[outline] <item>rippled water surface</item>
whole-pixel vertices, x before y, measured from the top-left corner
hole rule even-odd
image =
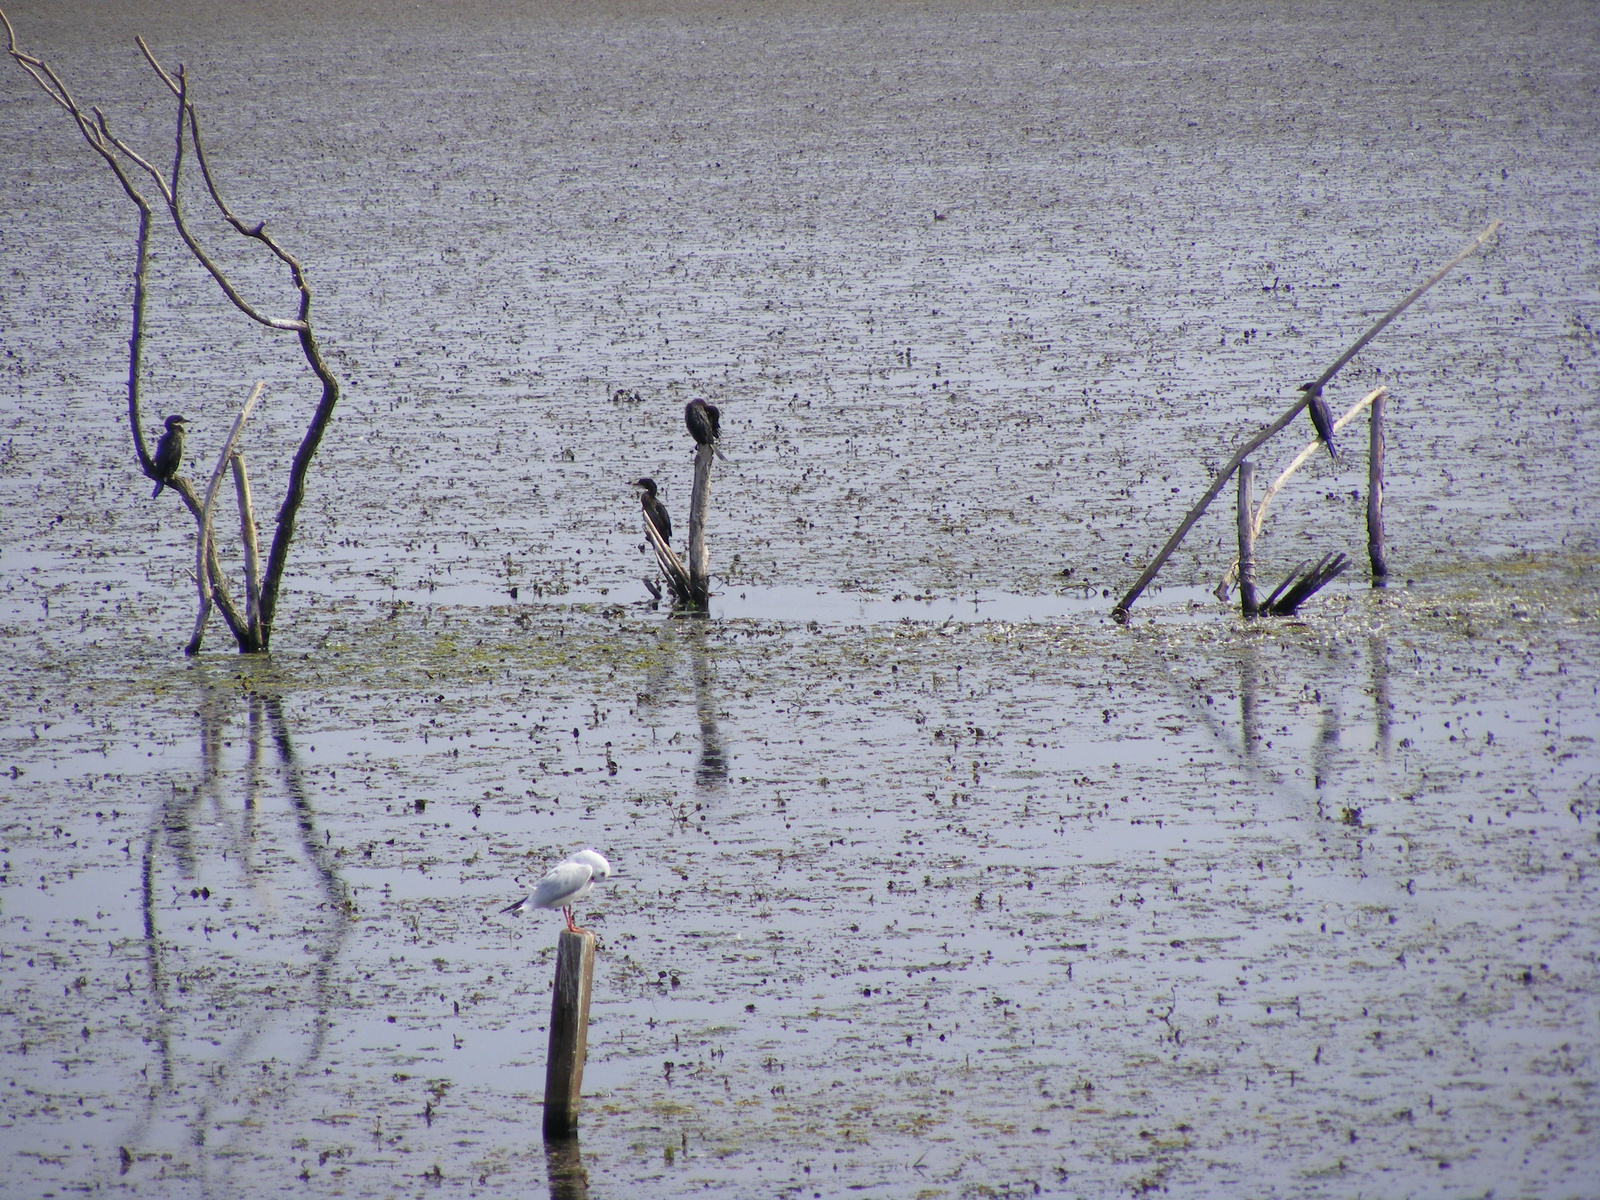
[[[581,910],[602,936],[579,1146],[591,1196],[1593,1195],[1599,1187],[1600,644],[1596,612],[1600,242],[1593,178],[1600,23],[1588,6],[471,5],[447,9],[127,4],[86,22],[78,5],[8,5],[19,37],[160,162],[170,156],[172,111],[130,41],[187,66],[224,186],[309,266],[324,347],[346,388],[302,513],[271,658],[179,654],[192,620],[192,525],[134,469],[123,407],[132,211],[61,113],[14,68],[0,74],[0,642],[0,1144],[8,1195],[584,1195],[538,1134],[556,917],[516,922],[498,912],[556,858],[592,843],[624,871]],[[1232,505],[1218,502],[1122,627],[1108,612],[1241,438],[1274,416],[1378,315],[1495,218],[1502,232],[1355,359],[1329,391],[1338,411],[1381,382],[1390,389],[1386,507],[1394,581],[1378,591],[1354,568],[1291,619],[1245,624],[1210,592],[1233,558]],[[269,389],[244,441],[266,527],[313,394],[294,348],[236,317],[164,232],[153,267],[145,414],[190,417],[190,477],[204,475],[253,380]],[[721,405],[728,456],[713,481],[711,619],[681,620],[650,604],[632,479],[651,474],[684,527],[691,453],[680,410],[695,395]],[[1334,549],[1365,563],[1365,422],[1279,496],[1260,547],[1264,578]],[[287,315],[282,280],[207,228],[232,270]],[[1301,422],[1257,459],[1273,476],[1310,435]]]

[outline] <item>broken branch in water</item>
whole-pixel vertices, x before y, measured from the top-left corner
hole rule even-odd
[[[1393,307],[1358,339],[1342,356],[1305,390],[1289,410],[1242,445],[1212,480],[1211,485],[1138,579],[1112,610],[1112,618],[1121,623],[1125,623],[1132,605],[1157,574],[1225,485],[1228,479],[1248,455],[1289,424],[1332,377],[1362,348],[1403,311],[1437,283],[1452,269],[1481,247],[1499,228],[1500,222],[1495,220],[1453,259]]]
[[[1282,616],[1294,614],[1299,606],[1345,570],[1351,564],[1348,556],[1342,552],[1327,554],[1308,570],[1308,560],[1304,560],[1291,571],[1259,608],[1259,612]]]

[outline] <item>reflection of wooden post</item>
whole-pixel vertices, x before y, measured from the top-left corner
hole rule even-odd
[[[1252,504],[1254,464],[1246,460],[1239,464],[1238,475],[1237,525],[1239,550],[1239,577],[1241,610],[1244,617],[1253,617],[1259,612],[1255,583],[1254,537]]]
[[[563,928],[559,937],[549,1036],[544,1116],[544,1129],[547,1135],[571,1133],[576,1127],[581,1095],[596,939],[592,932],[575,933]]]
[[[705,537],[706,518],[708,513],[711,470],[716,451],[712,445],[697,445],[689,527],[689,570],[693,605],[703,608],[709,604],[709,555]]]
[[[587,1173],[582,1163],[580,1141],[574,1136],[546,1137],[547,1173],[551,1200],[588,1200]]]
[[[1369,454],[1369,486],[1367,504],[1368,549],[1374,583],[1381,583],[1389,573],[1386,560],[1383,518],[1383,479],[1385,443],[1384,424],[1386,397],[1380,393],[1372,403],[1370,417]]]

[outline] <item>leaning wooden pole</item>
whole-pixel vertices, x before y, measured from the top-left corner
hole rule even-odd
[[[1254,464],[1245,460],[1238,468],[1237,526],[1239,550],[1239,589],[1242,615],[1248,618],[1256,616],[1259,610],[1255,581],[1253,502],[1253,484]]]
[[[1368,549],[1374,585],[1381,585],[1388,574],[1383,517],[1383,484],[1385,443],[1384,428],[1386,396],[1381,393],[1374,399],[1371,407],[1369,429],[1369,482],[1367,504]]]
[[[706,523],[709,506],[711,473],[716,451],[714,445],[698,444],[696,448],[695,470],[692,494],[689,530],[689,575],[691,587],[691,602],[694,607],[704,609],[709,606],[709,555],[706,539]]]
[[[1500,227],[1497,219],[1453,259],[1393,307],[1361,336],[1313,383],[1302,389],[1301,398],[1285,413],[1239,448],[1215,477],[1210,487],[1138,579],[1112,610],[1112,617],[1119,623],[1125,623],[1132,605],[1224,487],[1228,479],[1249,454],[1288,424],[1351,358],[1402,312],[1436,284],[1451,270],[1480,248]]]
[[[590,931],[576,932],[563,929],[559,936],[549,1035],[543,1128],[546,1136],[566,1136],[575,1131],[581,1098],[596,942],[596,936]]]

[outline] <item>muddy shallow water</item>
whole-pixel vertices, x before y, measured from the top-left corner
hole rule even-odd
[[[148,145],[166,146],[168,112],[128,45],[135,28],[192,73],[230,194],[309,264],[326,348],[348,390],[313,476],[270,659],[179,655],[191,618],[191,527],[133,471],[118,393],[127,329],[125,203],[23,76],[4,75],[0,456],[0,1151],[15,1195],[119,1189],[161,1195],[539,1195],[553,1175],[538,1129],[555,918],[515,922],[497,912],[556,857],[593,843],[624,871],[583,909],[601,936],[579,1152],[591,1195],[1586,1195],[1600,1189],[1600,912],[1596,492],[1596,20],[1587,9],[924,8],[622,6],[413,14],[124,8],[87,33],[71,5],[9,6],[20,35]],[[1404,292],[1497,216],[1504,232],[1352,363],[1330,397],[1339,410],[1379,381],[1390,386],[1388,590],[1350,573],[1293,619],[1246,626],[1208,591],[1231,560],[1227,505],[1205,519],[1124,628],[1107,611],[1230,451]],[[184,410],[198,476],[252,379],[270,382],[246,441],[265,526],[309,391],[286,347],[220,311],[204,281],[164,242],[156,259],[146,415]],[[723,405],[728,454],[712,493],[713,619],[679,620],[648,604],[632,478],[652,474],[686,525],[689,448],[680,408],[694,394]],[[1364,425],[1279,497],[1261,547],[1267,576],[1332,548],[1363,557]]]

